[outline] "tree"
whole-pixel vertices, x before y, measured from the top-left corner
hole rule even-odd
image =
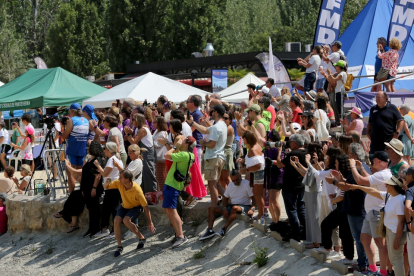
[[[49,46],[46,53],[46,63],[52,67],[59,66],[74,73],[75,74],[84,77],[88,75],[101,75],[109,71],[108,61],[106,51],[107,40],[104,36],[104,23],[95,4],[86,0],[73,0],[73,1],[63,4],[58,15],[56,20],[50,28],[47,37],[47,42]]]
[[[27,71],[28,68],[32,67],[34,63],[30,61],[27,57],[27,52],[26,45],[24,41],[19,35],[6,12],[5,9],[1,9],[0,16],[0,81],[4,82],[8,82],[19,76],[23,73]]]
[[[107,26],[110,45],[110,59],[111,67],[116,70],[124,70],[127,65],[135,61],[146,62],[162,60],[171,60],[190,57],[192,52],[199,51],[205,47],[207,41],[214,42],[218,36],[221,18],[218,17],[223,1],[217,0],[128,0],[109,0]]]

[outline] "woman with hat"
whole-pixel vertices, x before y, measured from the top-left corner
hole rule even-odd
[[[23,180],[19,183],[17,178],[15,177],[12,178],[16,185],[18,189],[18,193],[21,194],[27,189],[28,193],[29,196],[33,195],[33,190],[31,190],[31,176],[32,174],[30,166],[26,164],[24,164],[21,166],[21,170],[20,172],[23,177]]]
[[[408,113],[409,113],[411,109],[408,105],[405,104],[400,106],[400,112],[403,117],[405,122],[404,125],[403,130],[399,138],[402,142],[404,145],[404,147],[402,151],[403,153],[403,158],[409,165],[413,156],[414,158],[414,146],[412,145],[414,142],[413,131],[414,133],[414,121]]]
[[[399,178],[393,176],[385,182],[386,191],[380,191],[374,188],[360,185],[355,185],[345,184],[350,190],[359,189],[374,197],[385,201],[384,214],[384,225],[386,229],[386,241],[388,252],[388,256],[394,270],[395,276],[405,276],[403,250],[404,252],[404,245],[406,242],[406,234],[403,230],[405,222],[404,210],[405,192],[405,186]]]
[[[353,130],[357,131],[360,135],[361,138],[362,136],[362,132],[364,128],[364,123],[362,120],[363,116],[360,108],[355,107],[354,106],[350,112],[350,114],[352,121],[350,124],[347,118],[344,118],[344,120],[340,119],[340,122],[343,126],[346,133],[347,134],[352,130]]]

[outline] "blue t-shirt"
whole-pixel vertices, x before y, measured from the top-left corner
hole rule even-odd
[[[406,191],[406,195],[405,193],[406,199],[406,200],[410,200],[412,202],[411,207],[414,207],[414,182],[412,182],[407,185],[408,189]]]
[[[68,146],[67,147],[66,154],[72,156],[86,156],[86,148],[87,140],[89,132],[89,121],[85,118],[76,116],[71,118],[73,124],[73,128],[68,138],[67,142]]]
[[[382,59],[379,58],[377,54],[376,53],[375,68],[375,74],[377,74],[381,68],[382,66]],[[384,52],[386,52],[390,50],[390,47],[386,46],[384,48]],[[379,51],[375,52],[378,53],[378,52]]]
[[[234,130],[235,138],[235,140],[239,141],[240,139],[238,135],[236,121],[234,118],[232,121],[232,126]]]
[[[200,118],[203,116],[202,112],[201,112],[198,107],[194,112],[190,113],[193,118],[194,122],[199,123]],[[197,148],[199,148],[202,146],[199,144],[199,140],[203,138],[203,134],[197,130],[195,129],[192,134],[193,136],[196,140],[197,144]]]

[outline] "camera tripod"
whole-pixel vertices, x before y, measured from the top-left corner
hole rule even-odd
[[[47,177],[47,183],[53,196],[53,199],[56,199],[56,189],[66,189],[66,193],[68,192],[67,188],[67,175],[65,175],[65,171],[62,162],[60,161],[60,157],[63,149],[64,150],[65,140],[57,150],[56,148],[52,133],[53,129],[58,133],[59,133],[53,125],[47,123],[47,127],[48,131],[45,137],[45,140],[40,151],[40,155],[33,160],[36,164],[36,161],[41,160],[43,152],[43,162]],[[59,179],[62,184],[61,187],[56,188],[56,181],[53,173],[55,165],[58,171],[58,175]],[[35,166],[30,179],[29,184],[32,183],[32,179],[34,175],[37,168]],[[51,171],[49,171],[48,166],[49,162],[48,157],[50,157],[51,165]],[[25,190],[25,195],[29,188],[28,184]],[[45,150],[47,142],[48,144],[48,149]],[[33,188],[36,189],[36,187]]]

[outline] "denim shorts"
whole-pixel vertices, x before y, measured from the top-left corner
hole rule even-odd
[[[321,78],[316,81],[315,89],[324,89],[324,87],[326,80],[325,78]]]
[[[262,171],[257,171],[253,172],[254,176],[254,185],[263,185],[264,183],[264,170],[260,170]]]
[[[165,208],[177,209],[177,205],[179,194],[180,196],[180,191],[166,184],[165,183],[163,190],[163,196],[164,198],[162,207]]]
[[[117,216],[118,216],[122,218],[126,217],[126,216],[131,218],[131,221],[134,222],[139,216],[143,211],[143,207],[142,206],[134,207],[130,209],[126,209],[120,205],[119,206],[117,209],[116,217]]]
[[[228,205],[227,208],[228,212],[231,213],[231,210],[233,206],[237,206],[241,208],[242,209],[241,213],[247,214],[249,210],[250,210],[252,206],[250,205],[239,205],[235,204],[233,205]]]
[[[69,160],[72,165],[81,166],[85,165],[84,164],[84,160],[85,156],[77,156],[67,155],[67,156]]]

